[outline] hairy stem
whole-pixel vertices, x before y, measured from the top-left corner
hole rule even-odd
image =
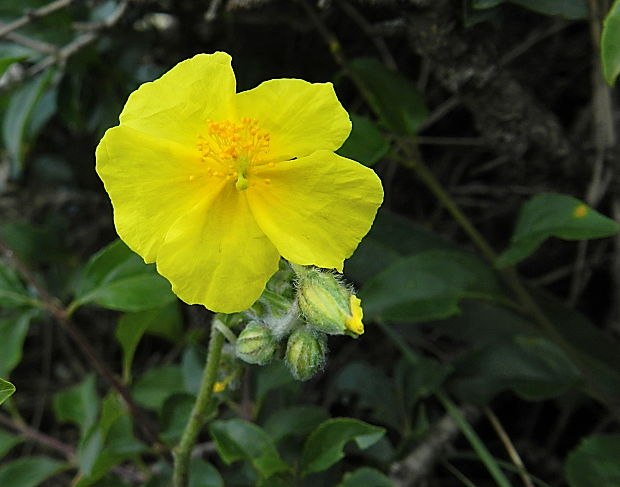
[[[225,326],[221,319],[221,315],[216,315],[213,321],[207,357],[200,388],[190,416],[180,441],[173,453],[174,459],[173,487],[187,487],[189,478],[188,473],[191,453],[205,420],[205,416],[213,394],[214,385],[216,381],[221,352],[225,337],[214,324],[218,320]]]

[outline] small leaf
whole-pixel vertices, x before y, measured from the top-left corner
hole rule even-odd
[[[31,323],[32,319],[37,315],[37,311],[30,310],[15,317],[0,319],[0,337],[3,337],[0,341],[0,376],[9,377],[12,371],[21,361],[23,353],[23,345]]]
[[[13,176],[18,177],[23,170],[24,140],[26,136],[26,130],[40,99],[51,81],[54,70],[49,68],[48,70],[24,84],[14,92],[10,99],[8,106],[4,114],[3,127],[3,136],[4,144],[13,162]]]
[[[167,306],[150,310],[131,313],[127,313],[120,317],[115,332],[116,338],[121,346],[123,353],[123,377],[128,381],[135,351],[141,339],[145,333],[149,333],[165,337],[172,341],[180,337],[181,331],[181,318],[178,308],[174,302]]]
[[[13,447],[22,442],[23,442],[23,438],[6,432],[0,429],[0,459],[2,459]]]
[[[95,379],[93,375],[89,375],[80,383],[66,390],[56,393],[53,398],[53,407],[57,420],[61,422],[71,422],[77,424],[83,433],[95,423],[99,410],[99,400],[97,396],[95,384]]]
[[[221,476],[215,467],[202,459],[196,458],[191,461],[189,473],[189,487],[224,487],[224,482]]]
[[[132,389],[134,398],[137,403],[145,407],[157,410],[161,410],[167,398],[178,393],[186,392],[183,381],[183,377],[181,368],[175,364],[156,367],[150,369],[136,381]]]
[[[214,421],[209,428],[211,435],[215,442],[217,450],[223,461],[227,464],[240,460],[244,460],[250,462],[260,475],[265,478],[280,472],[287,471],[290,467],[281,459],[275,446],[270,437],[258,425],[239,419],[234,419],[225,421]]]
[[[578,240],[607,237],[616,234],[620,228],[616,222],[602,215],[575,198],[567,195],[551,193],[547,193],[534,196],[524,204],[520,212],[510,246],[498,258],[495,264],[499,267],[503,267],[516,264],[530,255],[548,238],[553,236],[568,240]]]
[[[395,487],[395,484],[383,473],[375,469],[367,467],[363,467],[352,472],[346,473],[342,480],[336,487],[358,487],[362,486],[383,487]]]
[[[3,379],[0,379],[0,404],[4,403],[6,400],[14,394],[16,389],[13,384]]]
[[[302,458],[302,470],[304,474],[319,472],[327,469],[344,457],[343,447],[350,441],[355,441],[360,449],[365,449],[377,442],[385,433],[385,429],[371,425],[359,420],[351,418],[333,418],[325,421],[312,432],[305,443]]]
[[[377,60],[369,58],[360,58],[352,61],[349,65],[352,75],[361,84],[367,95],[369,102],[385,127],[396,133],[408,135],[414,134],[427,116],[427,110],[422,97],[413,83],[401,74],[390,70]]]
[[[32,297],[29,294],[14,270],[4,265],[0,262],[0,306],[6,308],[12,308],[32,305],[34,301]]]
[[[615,0],[604,21],[601,37],[601,55],[604,78],[610,86],[613,86],[620,71],[620,0]]]
[[[314,406],[297,406],[286,409],[279,409],[272,414],[267,420],[264,425],[264,429],[271,438],[276,443],[289,436],[298,436],[305,437],[322,422],[326,420],[329,416],[326,410],[322,408]]]
[[[0,466],[0,485],[14,487],[34,487],[38,486],[47,479],[67,468],[66,464],[43,456],[33,456],[19,459],[18,459]]]
[[[588,9],[587,0],[473,0],[473,8],[480,9],[491,8],[503,3],[512,3],[546,15],[556,15],[561,16],[567,19],[584,19],[588,17]]]
[[[352,126],[352,130],[348,138],[342,146],[337,152],[341,156],[349,158],[359,162],[367,166],[372,166],[390,151],[390,145],[388,141],[372,120],[366,117],[351,115]]]
[[[476,256],[464,252],[432,250],[398,260],[366,283],[360,292],[365,314],[369,317],[380,317],[386,320],[416,322],[448,317],[459,312],[459,301],[465,298],[479,298],[493,300],[505,300],[502,287],[493,269]]]
[[[593,435],[584,439],[569,455],[566,462],[566,476],[570,487],[592,487],[615,486],[620,485],[620,464],[618,460],[618,452],[620,452],[620,434],[612,435]]]
[[[93,256],[86,267],[77,286],[75,301],[71,305],[73,309],[87,303],[94,303],[109,309],[138,312],[161,307],[174,301],[176,297],[172,293],[168,282],[156,273],[154,265],[147,265],[122,242],[117,240]]]
[[[0,77],[4,74],[11,65],[17,62],[20,62],[28,58],[26,57],[28,56],[16,56],[12,57],[8,57],[2,58],[0,60]]]

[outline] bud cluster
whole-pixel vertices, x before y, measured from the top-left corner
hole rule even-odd
[[[247,363],[263,365],[275,359],[283,359],[294,377],[302,381],[308,380],[324,367],[327,353],[327,335],[347,335],[356,338],[364,332],[362,320],[363,314],[359,299],[355,296],[349,286],[345,285],[338,276],[331,272],[281,261],[280,269],[269,281],[264,292],[257,302],[243,314],[246,325],[236,340],[236,356]]]

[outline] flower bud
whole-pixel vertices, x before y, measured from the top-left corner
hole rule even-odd
[[[306,381],[316,374],[324,365],[327,350],[326,345],[326,336],[307,326],[300,326],[292,332],[288,339],[285,357],[285,361],[295,379],[302,381]]]
[[[363,313],[359,300],[334,274],[314,269],[306,269],[299,273],[298,294],[299,306],[308,324],[325,333],[334,335],[349,334],[355,337],[364,333],[364,329],[362,321]]]
[[[236,356],[247,362],[253,364],[263,365],[271,361],[276,350],[277,344],[270,330],[265,326],[257,322],[250,322],[239,335],[236,342]]]

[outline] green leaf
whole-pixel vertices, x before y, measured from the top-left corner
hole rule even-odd
[[[325,409],[315,406],[297,406],[286,409],[278,409],[268,418],[263,427],[272,440],[276,443],[289,436],[298,436],[305,437],[322,422],[328,419],[329,415]]]
[[[566,476],[570,487],[591,487],[614,486],[620,485],[620,462],[618,462],[618,452],[620,452],[620,434],[612,435],[593,435],[581,441],[577,448],[569,454],[566,464]]]
[[[516,264],[530,255],[548,238],[553,236],[568,240],[578,240],[607,237],[616,234],[620,228],[616,222],[604,216],[573,197],[561,194],[545,193],[534,196],[524,204],[520,212],[510,246],[498,258],[495,264],[499,267],[503,267]]]
[[[17,62],[20,62],[28,58],[26,57],[28,56],[16,56],[12,57],[8,57],[2,58],[0,60],[0,77],[4,74],[11,65]]]
[[[57,420],[61,422],[71,422],[79,426],[82,433],[89,429],[96,421],[99,410],[99,400],[97,396],[96,389],[95,379],[94,375],[88,375],[81,383],[77,384],[69,389],[56,393],[53,398],[53,407]]]
[[[290,467],[281,459],[275,446],[271,439],[263,429],[252,423],[239,419],[234,419],[225,421],[215,421],[209,427],[210,433],[215,442],[217,451],[224,462],[228,464],[240,460],[244,460],[252,464],[261,477],[267,478],[279,472],[287,471]]]
[[[341,156],[349,158],[362,163],[367,166],[372,166],[390,151],[390,144],[383,134],[372,120],[366,117],[361,116],[351,115],[352,127],[352,131],[347,139],[337,152]]]
[[[383,487],[395,487],[395,484],[383,473],[375,469],[367,467],[363,467],[351,472],[345,474],[341,482],[336,487],[358,487],[362,486]]]
[[[465,298],[475,298],[491,300],[505,300],[500,283],[493,269],[476,256],[464,252],[437,250],[431,250],[398,260],[366,283],[360,291],[366,317],[375,318],[379,317],[385,320],[413,322],[444,318],[459,312],[458,302]]]
[[[351,418],[336,418],[326,420],[314,430],[305,442],[302,458],[302,472],[306,474],[319,472],[327,469],[344,457],[344,445],[350,441],[355,441],[359,448],[365,449],[377,442],[385,433],[385,429],[371,425],[359,420]]]
[[[214,466],[203,460],[198,458],[191,461],[189,473],[189,487],[224,487],[224,482],[221,476]]]
[[[28,295],[29,294],[14,270],[4,265],[0,261],[0,307],[8,308],[12,308],[32,305],[34,301],[32,297]]]
[[[283,390],[284,388],[298,390],[300,387],[300,383],[294,379],[286,366],[282,361],[277,361],[257,369],[257,374],[256,397],[258,401],[262,401],[269,392],[276,390]]]
[[[117,240],[93,256],[88,263],[77,286],[75,299],[71,306],[72,310],[85,303],[94,303],[105,308],[123,311],[137,312],[161,307],[172,302],[176,299],[170,289],[170,284],[162,277],[156,273],[154,265],[147,265],[122,242]]]
[[[399,134],[411,135],[416,133],[418,128],[426,118],[428,113],[422,97],[413,83],[401,74],[390,70],[377,60],[369,58],[360,58],[352,61],[349,66],[352,75],[362,87],[372,108],[377,114],[380,120],[387,129]]]
[[[32,456],[12,461],[0,466],[0,485],[14,487],[34,487],[38,486],[47,479],[67,468],[66,464],[43,456]]]
[[[14,317],[0,319],[0,337],[3,337],[0,341],[0,376],[9,377],[12,371],[21,361],[23,353],[23,345],[30,326],[31,320],[38,314],[37,311],[31,310]]]
[[[616,0],[610,9],[604,21],[601,37],[601,58],[604,78],[610,86],[613,86],[620,71],[620,0]]]
[[[167,398],[174,394],[186,392],[183,381],[182,369],[176,365],[164,365],[166,366],[155,367],[150,369],[136,381],[132,389],[134,399],[139,405],[157,410],[161,410]]]
[[[569,19],[584,19],[588,17],[588,9],[587,0],[473,0],[472,6],[477,9],[482,9],[491,8],[503,3],[512,3],[546,15],[557,15]]]
[[[444,383],[453,370],[452,366],[448,364],[444,364],[434,359],[420,355],[409,354],[408,360],[401,360],[396,369],[395,376],[395,380],[401,390],[408,412],[423,398],[427,398],[436,392]]]
[[[10,397],[14,394],[16,389],[13,384],[3,379],[0,379],[0,405],[6,401]]]
[[[173,341],[179,338],[181,333],[181,318],[179,310],[175,302],[161,308],[131,313],[127,313],[120,317],[115,332],[115,336],[121,346],[123,353],[123,376],[127,383],[129,379],[134,355],[139,342],[145,333],[161,336]]]
[[[13,168],[12,172],[14,177],[20,176],[23,169],[24,145],[27,129],[39,102],[51,80],[54,72],[53,68],[48,70],[24,84],[12,94],[7,108],[4,115],[3,126],[3,139],[5,147],[13,162]]]
[[[508,339],[490,343],[480,350],[474,352],[456,364],[457,378],[453,385],[455,392],[465,400],[479,404],[486,404],[496,394],[504,390],[511,389],[519,396],[529,401],[550,399],[565,393],[580,381],[580,372],[557,346],[540,336],[516,336]]]
[[[24,441],[23,438],[6,432],[0,429],[0,460],[15,446],[20,443]]]

